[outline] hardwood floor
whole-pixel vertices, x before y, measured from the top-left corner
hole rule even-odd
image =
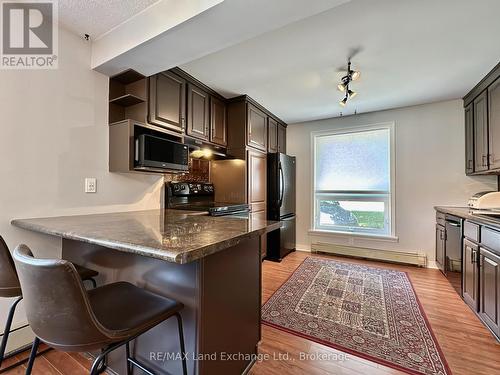
[[[307,256],[319,257],[400,270],[408,273],[438,341],[454,375],[485,375],[500,374],[500,346],[474,314],[463,302],[446,279],[438,270],[343,258],[299,252],[295,252],[286,257],[281,263],[263,262],[263,303],[276,291]],[[263,356],[267,354],[270,358],[256,363],[250,372],[251,375],[338,374],[346,375],[365,374],[375,375],[402,374],[401,372],[342,352],[267,326],[262,326],[262,340],[259,351]],[[87,374],[91,361],[78,354],[51,351],[36,359],[33,375],[70,375]],[[26,367],[22,366],[5,374],[23,374]],[[15,360],[6,360],[5,367]]]
[[[92,363],[91,360],[83,355],[76,353],[67,353],[51,350],[36,358],[34,367],[32,373],[34,375],[84,375],[88,374]],[[16,362],[29,356],[29,352],[25,352],[14,357],[8,359],[2,364],[2,368],[5,368]],[[18,375],[25,374],[26,368],[26,363],[4,373],[10,375]],[[47,346],[41,345],[40,350],[44,350]]]
[[[415,267],[313,254],[298,251],[289,255],[280,263],[263,262],[263,303],[278,289],[307,256],[319,257],[354,263],[358,263],[403,271],[408,273],[440,346],[454,375],[485,375],[500,374],[500,345],[456,293],[445,277],[437,269],[424,269]],[[277,353],[289,353],[289,358],[280,360],[273,359],[259,362],[252,368],[250,375],[293,374],[343,374],[347,375],[362,374],[384,375],[389,374],[403,374],[402,372],[350,355],[341,356],[342,352],[267,326],[263,326],[260,353],[266,353],[277,358]],[[325,355],[327,360],[311,359],[301,360],[301,353]],[[335,361],[335,353],[339,357]]]

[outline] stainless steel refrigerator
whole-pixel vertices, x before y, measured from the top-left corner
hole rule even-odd
[[[296,200],[295,180],[296,172],[296,158],[282,153],[269,153],[267,161],[267,183],[268,219],[282,222],[281,228],[269,233],[267,239],[267,260],[279,261],[289,253],[295,250],[296,244],[296,218],[295,214]]]

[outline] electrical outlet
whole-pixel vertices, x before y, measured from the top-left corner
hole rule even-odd
[[[85,178],[85,193],[96,193],[96,178]]]

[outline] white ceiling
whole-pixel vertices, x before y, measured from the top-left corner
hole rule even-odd
[[[66,28],[79,35],[89,34],[94,40],[142,11],[160,0],[59,0],[59,21]]]
[[[131,67],[147,76],[180,65],[251,39],[257,36],[336,7],[351,0],[255,0],[254,0],[162,0],[137,16],[118,27],[92,44],[92,67],[104,74],[112,75]]]
[[[295,22],[185,64],[180,67],[228,97],[246,93],[287,122],[295,122],[339,116],[341,110],[344,115],[405,106],[462,97],[500,60],[500,23],[497,18],[500,13],[500,0],[354,0],[314,16]],[[352,58],[354,67],[362,72],[361,78],[352,85],[358,94],[344,109],[337,104],[343,95],[335,88],[342,74],[337,69],[345,64],[347,57],[354,47],[361,50]]]

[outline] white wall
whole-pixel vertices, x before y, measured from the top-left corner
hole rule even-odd
[[[90,45],[72,34],[60,29],[59,38],[59,69],[52,71],[47,70],[27,71],[0,71],[0,233],[5,239],[12,251],[16,245],[22,242],[28,244],[39,257],[60,256],[60,240],[54,237],[36,234],[12,227],[9,221],[14,218],[65,215],[84,213],[120,211],[159,207],[160,193],[163,177],[137,174],[112,174],[108,172],[107,77],[90,70]],[[84,177],[97,177],[97,194],[84,194]],[[3,329],[7,308],[11,301],[0,298],[0,325]],[[15,317],[15,323],[26,320],[22,311]]]
[[[471,195],[476,192],[489,189],[496,190],[496,176],[466,177],[464,170],[464,117],[461,99],[444,102],[338,118],[289,125],[287,133],[287,154],[297,156],[297,249],[309,250],[312,242],[335,243],[389,250],[422,252],[428,255],[429,266],[434,266],[434,236],[435,214],[433,207],[437,205],[453,205],[464,206]],[[351,236],[321,236],[309,234],[311,227],[311,182],[312,178],[310,132],[331,129],[373,124],[393,121],[395,125],[396,170],[395,209],[395,233],[399,240],[395,242],[356,238]]]

